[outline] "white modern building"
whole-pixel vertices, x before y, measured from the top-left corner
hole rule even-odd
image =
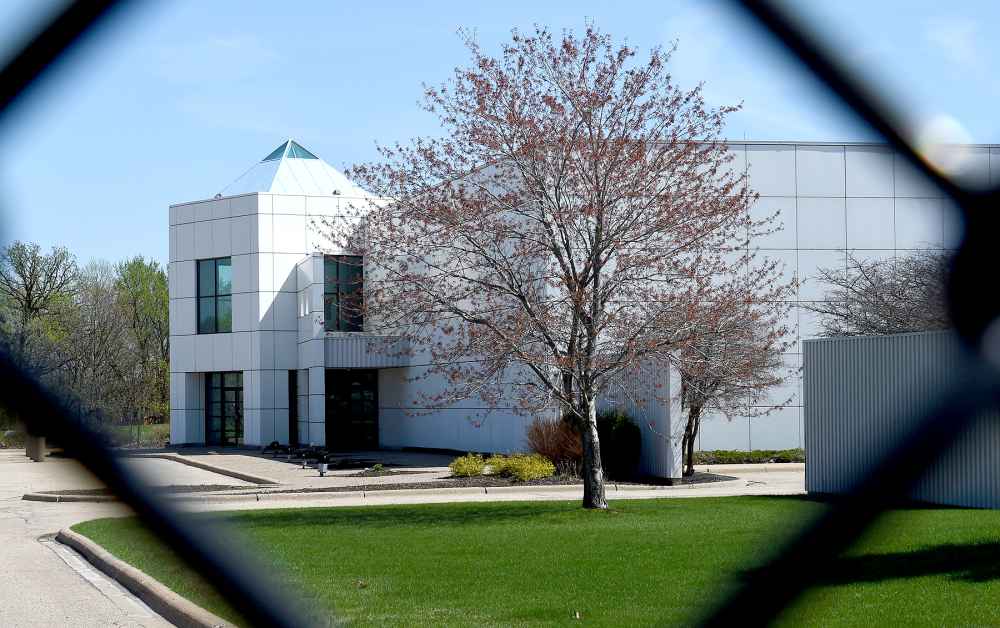
[[[367,196],[331,166],[289,139],[213,198],[170,206],[171,442],[260,445],[273,441],[324,444],[338,448],[415,447],[488,451],[521,451],[529,418],[501,409],[487,409],[465,404],[423,412],[412,404],[412,365],[394,351],[372,350],[393,339],[364,332],[364,323],[337,309],[343,293],[363,279],[362,260],[330,249],[313,223],[340,215],[343,208]],[[823,299],[823,288],[810,281],[817,268],[843,264],[847,250],[861,256],[891,257],[916,249],[945,247],[952,236],[941,195],[923,185],[887,147],[868,144],[731,143],[735,168],[747,170],[760,199],[753,211],[764,216],[778,212],[784,229],[750,244],[783,262],[788,275],[802,279],[798,302]],[[776,401],[792,396],[793,403],[765,417],[710,418],[702,424],[701,449],[785,448],[802,446],[801,381],[797,374],[772,395]],[[651,439],[644,443],[644,468],[671,477],[679,460],[672,448],[661,452]],[[792,322],[799,334],[786,362],[796,374],[801,361],[800,338],[815,335],[816,323],[808,311],[796,306]],[[980,147],[971,152],[985,180],[1000,179],[1000,148]],[[653,421],[659,434],[669,433],[670,409],[645,406],[632,409],[643,426]],[[995,149],[999,160],[994,175],[990,159]]]
[[[400,340],[365,331],[365,323],[339,304],[364,281],[362,258],[339,254],[322,235],[321,221],[339,219],[351,204],[363,206],[368,196],[332,167],[292,140],[288,140],[213,198],[170,206],[170,238],[171,444],[264,445],[273,442],[324,445],[332,449],[419,448],[509,452],[525,450],[524,436],[531,419],[508,408],[481,408],[473,401],[435,409],[419,407],[419,393],[441,384],[426,378],[414,381],[425,368],[418,351],[385,350]],[[635,379],[632,394],[603,400],[606,405],[623,404],[642,424],[656,427],[643,442],[642,468],[648,473],[669,477],[680,476],[679,446],[652,435],[671,434],[668,407],[635,406],[633,399],[642,397],[639,387],[654,384]],[[670,386],[669,373],[659,386]]]

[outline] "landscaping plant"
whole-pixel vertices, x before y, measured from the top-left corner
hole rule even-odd
[[[527,443],[532,451],[550,460],[561,475],[580,477],[583,452],[580,435],[569,420],[535,418],[529,427],[526,436]],[[603,436],[601,436],[602,448],[605,448]]]
[[[486,463],[481,455],[471,453],[454,459],[448,466],[453,475],[460,477],[471,477],[481,475],[484,471]]]

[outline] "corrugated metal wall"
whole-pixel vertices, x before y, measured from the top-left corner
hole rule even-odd
[[[640,472],[651,476],[665,478],[681,478],[681,438],[683,427],[679,404],[673,401],[673,392],[680,389],[677,372],[669,367],[643,367],[630,372],[604,391],[598,402],[599,411],[608,410],[620,410],[632,417],[638,425],[642,434],[642,445],[640,461]]]
[[[409,362],[407,341],[393,336],[381,336],[366,334],[347,333],[328,335],[325,339],[325,368],[387,368],[407,366]]]
[[[806,490],[819,493],[846,493],[858,477],[908,429],[936,392],[953,383],[959,351],[955,337],[948,331],[873,337],[856,337],[807,340],[803,342],[804,425],[807,456]],[[916,499],[935,503],[976,507],[1000,508],[1000,413],[992,412],[979,418],[956,446],[934,465],[910,496]]]

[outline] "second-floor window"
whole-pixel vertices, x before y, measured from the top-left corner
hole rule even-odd
[[[198,333],[203,334],[232,332],[232,272],[231,257],[220,258],[197,261],[198,305]]]
[[[363,331],[363,271],[362,256],[325,256],[324,261],[324,309],[325,331]]]

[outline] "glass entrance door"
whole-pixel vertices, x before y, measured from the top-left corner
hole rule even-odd
[[[378,432],[377,371],[356,369],[326,369],[326,445],[329,450],[357,450],[376,449],[378,445]]]
[[[205,373],[206,403],[206,444],[221,446],[243,445],[243,389],[241,372]]]

